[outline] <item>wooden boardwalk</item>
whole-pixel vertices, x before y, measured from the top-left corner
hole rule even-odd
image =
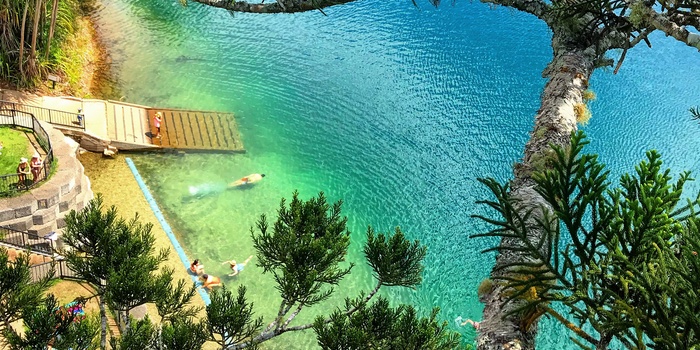
[[[104,105],[106,110],[106,137],[111,140],[111,144],[121,150],[170,150],[188,152],[207,152],[240,153],[245,152],[233,114],[217,112],[159,108],[136,105],[114,101],[105,101]],[[156,137],[157,133],[154,123],[154,116],[159,111],[162,115],[160,138]]]
[[[38,107],[61,111],[77,117],[78,109],[81,109],[84,116],[84,129],[71,126],[57,125],[64,133],[78,136],[83,147],[92,151],[102,152],[107,144],[123,151],[146,151],[169,150],[187,152],[211,152],[238,153],[245,152],[233,113],[159,108],[111,100],[83,99],[68,96],[60,97],[27,95],[16,91],[0,90],[0,99]],[[161,126],[160,138],[155,137],[157,133],[154,124],[154,114],[160,111],[163,115]]]
[[[147,110],[149,123],[150,135],[154,136],[158,133],[154,124],[156,112],[161,112],[163,117],[161,123],[160,138],[152,137],[152,144],[165,148],[195,151],[212,151],[245,152],[240,138],[233,114],[227,113],[185,110],[151,108]]]

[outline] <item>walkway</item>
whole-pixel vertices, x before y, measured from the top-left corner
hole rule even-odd
[[[226,152],[245,152],[233,114],[215,112],[157,108],[116,101],[67,97],[37,96],[10,90],[2,90],[0,100],[12,101],[17,103],[73,113],[76,115],[76,127],[55,125],[65,133],[88,138],[87,142],[96,145],[90,150],[101,152],[107,144],[123,151],[160,150]],[[157,132],[152,120],[156,112],[161,112],[164,116],[161,128],[161,138],[156,138]],[[79,108],[83,110],[85,131],[77,126],[77,116]],[[81,141],[81,146],[88,148]]]

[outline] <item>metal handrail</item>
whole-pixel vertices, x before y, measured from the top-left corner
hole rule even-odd
[[[54,251],[53,241],[50,239],[26,232],[13,229],[8,227],[0,226],[0,242],[12,246],[22,249],[28,249],[33,252],[53,256]]]
[[[33,282],[37,282],[50,274],[53,278],[84,280],[84,279],[77,275],[74,271],[70,269],[66,261],[60,258],[51,261],[30,266],[31,280]]]
[[[0,196],[5,196],[10,195],[22,190],[26,191],[36,186],[47,179],[49,175],[54,161],[54,157],[51,142],[47,132],[41,125],[39,121],[33,114],[24,111],[4,109],[0,108],[0,125],[9,125],[15,127],[23,127],[32,129],[37,141],[46,154],[44,159],[42,168],[38,175],[38,180],[28,185],[26,175],[21,176],[17,173],[13,174],[0,175]],[[24,181],[20,181],[23,176]],[[1,106],[3,101],[0,101]]]
[[[31,114],[43,121],[58,125],[82,129],[85,130],[85,125],[84,120],[81,119],[81,114],[58,110],[45,108],[8,101],[0,100],[0,115],[4,112],[22,112]]]

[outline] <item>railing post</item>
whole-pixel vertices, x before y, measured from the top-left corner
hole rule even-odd
[[[48,119],[49,123],[52,123],[51,110],[48,110]]]

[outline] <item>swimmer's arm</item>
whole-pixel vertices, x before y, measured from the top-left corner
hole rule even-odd
[[[233,276],[237,275],[239,271],[237,269],[235,270],[230,274],[227,276]]]

